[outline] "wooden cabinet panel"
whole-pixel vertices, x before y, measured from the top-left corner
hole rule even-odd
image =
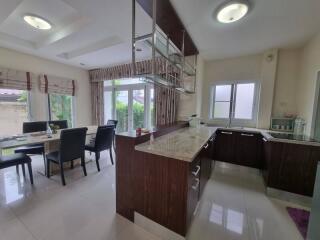
[[[238,132],[236,133],[235,134],[236,138],[235,151],[235,159],[234,163],[240,165],[256,168],[260,169],[261,167],[261,152],[262,138],[260,134],[251,133],[247,132]]]
[[[209,141],[203,148],[201,152],[201,166],[200,185],[200,196],[201,196],[204,190],[204,188],[207,182],[211,175],[211,166],[212,162],[211,157],[211,150],[212,142]]]
[[[202,152],[200,152],[196,159],[190,164],[189,165],[188,189],[187,212],[187,226],[189,227],[191,223],[199,200],[200,179],[201,169],[201,158]]]
[[[219,161],[225,162],[234,163],[235,157],[234,151],[235,141],[236,140],[235,135],[232,131],[218,130],[217,133],[215,147],[215,159]]]
[[[316,174],[317,164],[320,158],[320,152],[319,147],[308,146],[308,145],[284,143],[280,142],[264,142],[263,147],[264,152],[262,170],[265,183],[269,187],[307,196],[312,196]]]

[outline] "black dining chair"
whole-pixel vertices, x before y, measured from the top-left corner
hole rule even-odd
[[[14,166],[22,165],[24,170],[24,164],[27,164],[28,169],[29,173],[29,176],[31,184],[33,184],[33,176],[32,169],[31,158],[25,154],[21,153],[16,153],[14,154],[13,154],[5,156],[0,156],[0,169],[2,169]],[[23,174],[25,178],[25,171],[23,171]]]
[[[85,150],[95,153],[96,163],[98,171],[100,171],[99,158],[100,160],[100,152],[105,150],[109,150],[110,157],[112,165],[114,164],[113,160],[112,151],[112,146],[114,130],[114,125],[109,125],[104,126],[99,126],[97,130],[96,136],[94,141],[90,142],[91,143],[85,146]]]
[[[115,150],[115,134],[117,126],[118,120],[108,120],[107,123],[107,125],[114,125],[114,130],[113,143],[113,147]]]
[[[87,128],[76,128],[72,129],[66,129],[61,131],[60,140],[60,147],[59,151],[54,152],[47,154],[47,175],[49,179],[50,175],[50,162],[60,165],[60,170],[62,185],[64,186],[66,185],[65,181],[63,163],[67,162],[71,162],[77,159],[81,159],[81,165],[83,169],[84,175],[87,176],[86,168],[85,163],[85,145]]]
[[[34,145],[23,146],[15,149],[15,153],[20,153],[34,155],[43,155],[44,163],[45,161],[45,152],[44,145],[42,144],[32,144]],[[47,122],[45,121],[37,121],[35,122],[24,122],[23,125],[23,134],[37,132],[46,131],[47,129]],[[18,166],[17,167],[17,171],[19,171]],[[22,167],[22,168],[24,172],[24,167]]]
[[[48,122],[50,126],[51,124],[59,126],[59,129],[66,129],[68,128],[68,124],[67,120],[53,120]]]

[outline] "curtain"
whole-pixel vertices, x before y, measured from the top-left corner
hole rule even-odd
[[[75,96],[76,90],[76,82],[75,80],[59,77],[42,74],[41,76],[40,74],[40,91],[47,94],[48,93],[67,95]]]
[[[96,82],[108,80],[113,80],[125,78],[129,78],[133,77],[132,63],[128,63],[130,64],[124,64],[122,65],[105,68],[90,70],[89,73],[91,82]],[[136,74],[138,75],[151,74],[152,70],[152,60],[143,60],[145,61],[136,62]],[[156,74],[162,74],[166,72],[166,62],[164,58],[159,57],[155,59],[155,70]],[[168,65],[168,72],[178,74],[179,70],[176,66],[172,65]]]
[[[4,68],[0,67],[0,88],[12,89],[23,90],[31,90],[32,86],[32,83],[36,76],[32,73],[24,71],[15,70],[7,68]]]
[[[104,123],[104,83],[102,82],[91,82],[91,86],[92,112],[92,121],[94,125],[103,125]]]
[[[175,89],[163,87],[163,86],[156,85],[154,86],[155,92],[155,100],[156,122],[156,126],[164,125],[173,123],[176,121],[177,115],[177,109],[179,98],[179,96],[175,90]],[[175,81],[176,76],[172,76],[172,78],[168,80]]]

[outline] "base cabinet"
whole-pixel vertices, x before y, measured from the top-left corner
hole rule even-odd
[[[264,154],[262,173],[267,187],[283,190],[289,192],[307,196],[312,196],[313,194],[317,165],[320,158],[320,152],[319,147],[310,146],[306,145],[277,142],[271,142],[265,141],[263,146]]]
[[[225,162],[256,168],[261,168],[262,142],[262,138],[261,134],[248,132],[230,131],[222,130],[218,130],[216,139],[214,159],[220,161]]]

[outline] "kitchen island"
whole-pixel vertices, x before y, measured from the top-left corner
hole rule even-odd
[[[154,132],[155,140],[151,143],[149,134],[138,136],[126,133],[117,135],[116,141],[117,161],[116,171],[117,189],[117,213],[139,224],[148,226],[150,231],[150,224],[155,224],[168,231],[184,238],[187,234],[198,204],[210,175],[215,160],[256,168],[262,171],[267,189],[272,188],[297,194],[308,196],[312,195],[315,180],[316,166],[320,156],[320,144],[316,142],[310,142],[275,138],[267,130],[240,128],[228,128],[204,126],[192,128],[185,124]],[[168,237],[172,239],[176,237]]]

